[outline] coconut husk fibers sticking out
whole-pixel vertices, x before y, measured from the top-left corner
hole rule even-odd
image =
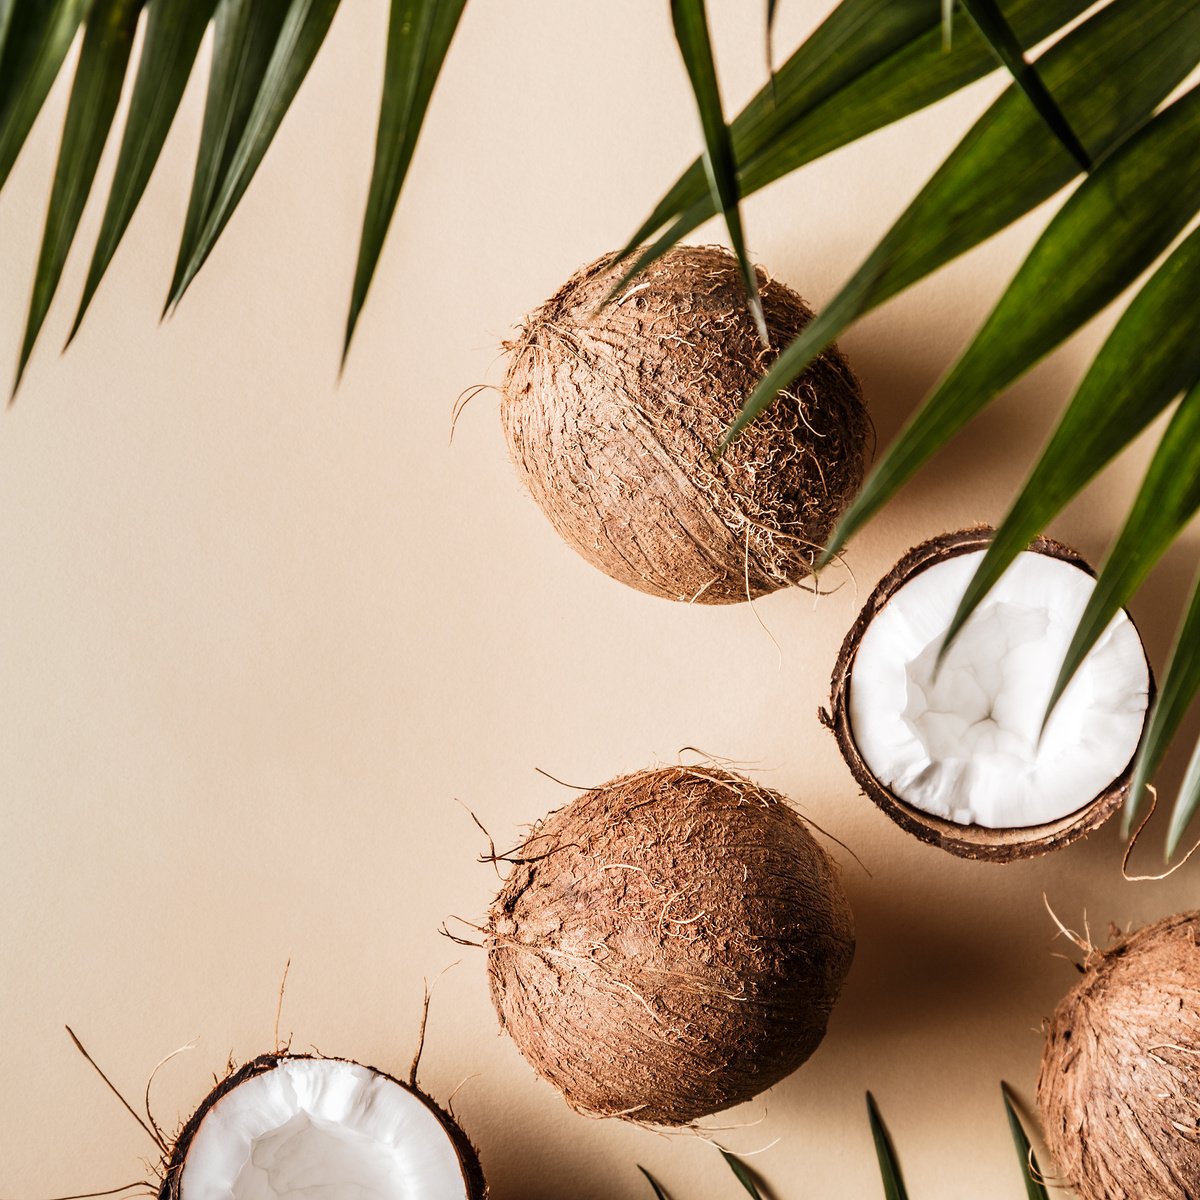
[[[635,588],[674,600],[725,603],[756,597],[805,580],[841,512],[862,482],[869,421],[858,383],[844,358],[833,345],[715,462],[712,452],[777,353],[807,325],[814,314],[794,291],[757,271],[772,351],[761,347],[735,258],[719,247],[678,246],[654,264],[606,308],[600,305],[622,276],[609,255],[580,270],[552,298],[528,316],[507,348],[512,354],[502,392],[501,417],[511,456],[532,495],[562,537],[596,567]]]
[[[1172,916],[1135,932],[1104,951],[1090,950],[1083,977],[1056,1009],[1047,1032],[1037,1090],[1044,1135],[1062,1178],[1085,1200],[1191,1200],[1200,1195],[1200,945],[1200,913],[1194,911]]]
[[[454,1118],[412,1082],[405,1083],[374,1068],[364,1067],[350,1060],[281,1052],[264,1054],[235,1069],[216,1085],[179,1132],[167,1158],[157,1200],[187,1200],[192,1190],[185,1188],[184,1172],[201,1126],[216,1106],[238,1088],[254,1079],[292,1063],[326,1063],[358,1068],[379,1079],[394,1085],[419,1101],[435,1119],[452,1146],[461,1168],[463,1191],[468,1200],[486,1200],[488,1192],[476,1150]],[[332,1181],[322,1178],[319,1183],[328,1187]]]
[[[873,620],[904,585],[928,568],[953,556],[987,549],[994,531],[986,525],[938,536],[910,550],[878,584],[846,636],[832,674],[830,710],[821,712],[821,720],[834,731],[840,751],[859,786],[892,820],[919,839],[961,857],[1001,863],[1042,855],[1067,845],[1097,829],[1121,806],[1128,794],[1133,758],[1119,775],[1089,803],[1074,812],[1048,823],[1018,828],[989,828],[942,819],[904,801],[874,776],[855,743],[849,709],[851,682],[859,645]],[[1063,560],[1094,577],[1094,570],[1076,551],[1052,539],[1039,536],[1028,549]],[[1149,700],[1153,700],[1154,684],[1152,672],[1149,676]]]
[[[733,773],[710,768],[672,767],[629,775],[582,795],[541,822],[508,861],[516,864],[490,911],[487,941],[491,994],[501,1022],[538,1074],[558,1088],[572,1107],[589,1115],[624,1117],[649,1124],[682,1125],[749,1099],[794,1071],[817,1048],[854,954],[853,920],[835,866],[782,796]]]

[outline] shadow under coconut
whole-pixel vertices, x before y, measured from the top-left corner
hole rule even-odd
[[[964,863],[965,871],[935,872],[939,876],[917,892],[897,894],[897,888],[858,889],[854,896],[859,949],[844,993],[831,1021],[833,1037],[858,1045],[874,1041],[891,1048],[898,1036],[910,1037],[933,1030],[946,1035],[959,1026],[985,1027],[1009,1013],[1035,1010],[1055,993],[1030,957],[1028,924],[1014,924],[1007,889],[970,878],[977,873],[1022,870],[979,863]],[[1046,942],[1054,932],[1047,919]]]
[[[1050,432],[1061,407],[1066,403],[1074,382],[1067,362],[1053,359],[1010,387],[953,439],[951,446],[923,465],[890,504],[936,505],[941,511],[958,510],[958,517],[948,522],[947,528],[998,518],[1007,509]],[[912,347],[890,345],[878,339],[858,341],[852,336],[840,342],[860,380],[876,434],[875,463],[907,422],[928,397],[954,360],[941,355],[913,353]],[[948,509],[946,497],[956,498]]]

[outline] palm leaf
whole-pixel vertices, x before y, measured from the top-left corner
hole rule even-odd
[[[953,50],[944,47],[938,17],[927,0],[845,0],[775,74],[773,84],[761,90],[730,125],[743,197],[831,151],[936,102],[996,69],[995,56],[969,19],[958,14]],[[697,160],[685,171],[630,240],[618,260],[623,260],[666,225],[667,231],[641,255],[617,291],[639,271],[718,212],[712,200],[702,160]],[[1004,6],[1015,33],[1032,45],[1091,7],[1089,0],[1012,0]]]
[[[739,205],[739,190],[730,133],[724,117],[706,15],[704,0],[671,0],[671,13],[676,37],[697,103],[705,143],[704,162],[713,199],[723,213],[732,248],[737,259],[746,290],[748,304],[762,343],[769,347],[770,341],[758,289],[756,274],[747,254]]]
[[[1200,508],[1200,381],[1182,399],[1156,450],[1130,514],[1111,551],[1073,637],[1048,707],[1049,714],[1087,653],[1118,610],[1124,606],[1158,560]],[[1173,854],[1195,808],[1189,797],[1190,778],[1177,804],[1168,836],[1168,857]],[[1131,790],[1126,823],[1132,820],[1143,785],[1157,762],[1156,753],[1142,753],[1135,774],[1136,791]],[[1147,742],[1163,745],[1157,708]],[[1173,660],[1163,689],[1187,684],[1186,665],[1178,682],[1170,679],[1176,665]],[[1183,714],[1192,694],[1181,694]],[[1173,697],[1166,706],[1170,712],[1176,702]],[[1200,329],[1192,332],[1200,341]]]
[[[1025,1132],[1011,1099],[1007,1085],[1001,1082],[1001,1091],[1010,1130],[1020,1161],[1028,1200],[1049,1200],[1049,1193],[1039,1178],[1040,1171],[1028,1137]]]
[[[669,1200],[666,1192],[652,1174],[644,1167],[638,1164],[638,1169],[643,1175],[649,1183],[657,1200]]]
[[[984,240],[1053,195],[1077,173],[1077,166],[1015,87],[1010,87],[976,124],[835,299],[775,361],[725,436],[725,445],[761,413],[822,349],[859,316]],[[1115,0],[1050,48],[1039,62],[1039,69],[1078,131],[1103,155],[1134,131],[1191,68],[1200,31],[1200,0]],[[872,503],[858,502],[843,521],[830,546],[835,548],[882,503],[885,494],[870,482]],[[997,187],[998,172],[1008,183]]]
[[[29,311],[13,387],[14,395],[53,299],[118,105],[143,0],[97,0],[88,21],[71,91]]]
[[[207,94],[196,165],[167,307],[181,294],[183,277],[198,248],[202,233],[242,137],[292,0],[219,0],[216,10],[214,38]]]
[[[866,1096],[869,1119],[883,1183],[885,1200],[907,1200],[907,1194],[900,1170],[890,1138],[884,1125],[872,1094],[868,1091]]]
[[[996,0],[961,0],[964,9],[972,19],[999,59],[1009,71],[1018,87],[1022,90],[1051,130],[1084,171],[1089,171],[1092,165],[1091,158],[1036,69],[1028,63],[1019,40],[1005,18]]]
[[[1125,815],[1125,833],[1129,832],[1143,790],[1157,768],[1192,701],[1200,690],[1200,575],[1195,583],[1189,606],[1179,630],[1135,765]],[[1177,802],[1168,836],[1168,854],[1172,853],[1195,810],[1195,797],[1185,789]],[[1188,771],[1188,781],[1192,785],[1196,759],[1194,755]]]
[[[756,1200],[762,1200],[761,1194],[758,1188],[754,1176],[740,1159],[722,1148],[720,1152],[726,1164],[746,1192]]]
[[[4,185],[90,5],[91,0],[48,0],[44,2],[15,4],[15,0],[6,21],[3,51],[0,61],[0,189]]]
[[[1196,230],[1176,248],[1130,303],[1100,350],[968,585],[947,635],[947,645],[1018,554],[1092,477],[1200,376],[1200,320],[1194,310],[1194,298],[1200,291],[1200,232]]]
[[[4,48],[16,5],[16,0],[0,0],[0,61],[3,61]]]
[[[1047,707],[1046,720],[1086,656],[1114,616],[1125,605],[1159,559],[1200,507],[1200,386],[1196,387],[1181,401],[1156,450],[1130,514],[1111,551],[1078,624]]]
[[[1200,201],[1200,91],[1195,89],[1145,126],[1099,166],[1055,215],[968,349],[894,441],[843,518],[835,539],[841,542],[905,482],[940,447],[988,405],[992,398],[1113,300],[1151,264],[1195,214]],[[953,625],[943,646],[948,646],[960,626]]]
[[[765,26],[765,42],[766,64],[772,90],[774,92],[774,50],[773,46],[775,21],[777,14],[777,0],[767,0]]]
[[[431,94],[467,0],[392,0],[384,87],[377,134],[374,165],[364,219],[343,351],[344,359],[368,292],[399,195],[412,158]]]
[[[254,97],[239,138],[211,192],[211,202],[193,245],[181,248],[181,265],[167,305],[176,305],[208,257],[252,179],[322,45],[340,0],[290,0]],[[252,87],[255,78],[247,73],[238,80]],[[255,13],[263,0],[251,0],[250,7]],[[276,16],[274,0],[266,7]],[[230,53],[240,54],[241,48],[234,45]],[[232,0],[238,7],[249,0]],[[233,142],[225,139],[225,149]]]
[[[149,0],[146,31],[123,138],[102,224],[69,340],[74,337],[135,212],[154,169],[179,106],[204,35],[218,0]]]
[[[1185,831],[1200,805],[1200,743],[1197,743],[1190,760],[1174,808],[1167,838],[1166,855],[1168,859],[1176,853]]]

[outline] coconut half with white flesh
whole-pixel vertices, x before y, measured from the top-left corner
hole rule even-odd
[[[452,1117],[416,1088],[372,1068],[345,1060],[286,1054],[266,1054],[246,1064],[218,1084],[181,1131],[167,1165],[158,1200],[483,1200],[487,1191],[475,1151]]]
[[[1091,567],[1070,548],[1042,537],[1016,559],[958,635],[939,667],[936,661],[946,632],[993,533],[983,527],[937,537],[911,550],[878,585],[845,639],[833,674],[830,721],[845,759],[860,786],[892,819],[919,838],[961,856],[1002,862],[1054,850],[1099,827],[1124,801],[1153,690],[1153,680],[1139,634],[1126,611],[1117,614],[1077,672],[1042,732],[1042,718],[1075,628],[1096,583]]]

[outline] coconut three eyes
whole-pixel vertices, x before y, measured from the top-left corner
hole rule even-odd
[[[969,582],[991,539],[991,529],[977,528],[935,538],[909,552],[874,591],[845,640],[833,675],[830,717],[841,751],[861,787],[892,819],[919,838],[962,856],[1000,861],[1047,852],[1094,830],[1120,805],[1128,789],[1132,762],[1142,734],[1153,684],[1141,639],[1126,612],[1119,612],[1085,660],[1042,731],[1043,714],[1078,621],[1096,585],[1089,565],[1067,547],[1044,537],[1022,552],[969,620],[939,665],[944,637]]]
[[[166,1167],[158,1200],[278,1200],[306,1195],[341,1200],[395,1200],[399,1197],[419,1197],[423,1200],[485,1200],[487,1189],[473,1147],[453,1119],[419,1089],[376,1070],[347,1061],[286,1054],[265,1054],[242,1067],[216,1086],[180,1133]]]
[[[779,347],[794,339],[814,315],[796,293],[759,273],[762,302],[773,351],[764,351],[752,321],[736,259],[718,247],[676,246],[606,306],[602,305],[626,267],[612,267],[610,255],[582,269],[525,321],[514,341],[502,392],[501,417],[512,459],[534,498],[563,538],[590,562],[611,576],[646,592],[676,600],[723,604],[758,596],[804,580],[842,510],[861,483],[869,422],[856,379],[836,347],[829,348],[718,460],[713,452]]]
[[[746,1100],[788,1075],[815,1051],[851,962],[854,945],[852,916],[833,864],[783,797],[733,773],[710,769],[666,768],[623,777],[579,797],[538,825],[511,860],[515,865],[490,912],[487,940],[491,992],[501,1022],[532,1066],[580,1112],[678,1126]]]

